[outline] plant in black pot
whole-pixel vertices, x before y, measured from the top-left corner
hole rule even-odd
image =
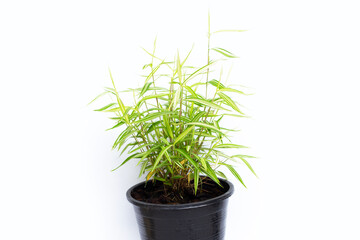
[[[203,66],[195,67],[187,64],[191,51],[182,59],[178,52],[173,61],[168,61],[156,55],[154,42],[154,51],[146,51],[152,60],[142,68],[145,73],[143,85],[139,88],[131,89],[119,92],[110,73],[113,88],[107,88],[101,95],[109,94],[114,101],[96,111],[111,113],[115,124],[111,129],[120,132],[114,143],[113,148],[121,152],[121,156],[125,156],[121,164],[114,171],[129,161],[137,161],[140,171],[139,176],[145,176],[146,180],[130,188],[127,192],[127,197],[134,207],[142,240],[180,240],[192,239],[197,240],[224,239],[226,210],[228,199],[233,193],[234,189],[222,169],[232,174],[245,186],[244,182],[234,167],[237,161],[243,162],[255,174],[248,161],[251,156],[238,153],[244,146],[230,142],[230,135],[234,130],[222,123],[226,119],[236,119],[246,117],[235,100],[237,95],[246,95],[243,91],[231,87],[225,83],[221,62],[237,57],[223,48],[210,48],[210,41],[212,34],[223,32],[238,32],[242,30],[226,30],[211,32],[209,26],[207,59]],[[124,102],[121,95],[131,93],[134,99],[131,103]],[[209,58],[213,54],[220,59]]]

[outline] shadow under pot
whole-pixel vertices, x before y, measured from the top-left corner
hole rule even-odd
[[[220,182],[223,188],[223,193],[216,197],[206,200],[197,202],[180,204],[157,204],[136,200],[133,196],[134,192],[140,188],[144,188],[146,182],[142,182],[130,188],[127,192],[127,198],[133,205],[135,212],[140,234],[142,240],[224,240],[225,230],[225,224],[228,200],[234,191],[233,183],[220,178]]]

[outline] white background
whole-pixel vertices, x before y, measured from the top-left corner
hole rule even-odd
[[[239,170],[248,185],[248,190],[234,181],[237,190],[229,202],[226,240],[344,239],[349,240],[360,239],[359,225],[360,221],[359,172],[360,115],[359,110],[360,18],[358,1],[287,0],[217,1],[67,1],[0,1],[0,123],[0,239],[73,240],[83,239],[92,240],[139,239],[136,222],[131,206],[125,198],[125,190],[142,179],[137,179],[138,170],[132,162],[115,172],[109,172],[122,159],[110,148],[117,132],[104,132],[112,124],[103,114],[91,111],[96,107],[85,105],[111,83],[106,68],[111,67],[117,85],[121,88],[134,87],[142,81],[139,76],[142,65],[149,60],[140,47],[150,48],[156,35],[161,56],[172,57],[178,48],[184,54],[194,44],[199,53],[192,56],[200,61],[205,56],[200,53],[206,46],[207,13],[210,8],[214,30],[227,28],[248,29],[243,33],[218,36],[213,42],[226,46],[241,57],[234,64],[231,81],[248,86],[256,94],[243,100],[247,113],[253,117],[240,124],[241,132],[235,139],[251,147],[250,152],[260,158],[251,162],[261,179],[256,179],[244,168]]]

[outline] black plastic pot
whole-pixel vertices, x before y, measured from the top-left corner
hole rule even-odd
[[[140,235],[142,240],[224,240],[225,230],[226,211],[229,197],[234,193],[234,186],[228,181],[220,179],[221,185],[227,190],[223,195],[204,201],[192,203],[173,205],[167,205],[146,203],[135,199],[131,196],[131,193],[135,188],[144,186],[145,182],[140,183],[134,186],[127,191],[127,199],[133,204],[139,229]]]

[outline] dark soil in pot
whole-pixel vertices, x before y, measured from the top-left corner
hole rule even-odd
[[[150,181],[144,186],[139,186],[133,189],[131,193],[132,197],[139,201],[142,201],[147,203],[162,204],[178,204],[191,203],[203,201],[214,198],[221,195],[225,193],[228,189],[227,185],[223,186],[220,186],[208,177],[201,177],[201,183],[199,186],[197,194],[194,193],[193,181],[189,183],[187,188],[183,191],[180,198],[175,196],[176,193],[169,191],[166,186],[163,185],[162,182],[158,181],[154,183]]]

